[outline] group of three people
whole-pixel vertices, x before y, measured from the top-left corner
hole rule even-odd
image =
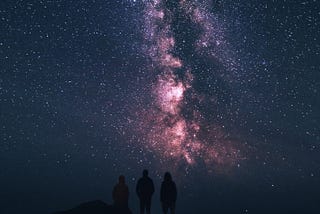
[[[143,176],[138,181],[136,187],[136,192],[139,198],[140,202],[140,213],[143,214],[145,213],[150,214],[151,212],[151,202],[152,196],[155,190],[154,185],[152,179],[148,175],[148,170],[143,170]],[[175,213],[175,205],[177,197],[177,190],[175,182],[173,181],[170,172],[165,172],[164,179],[161,185],[160,195],[160,199],[162,207],[163,213],[167,214],[169,210],[173,214]],[[119,178],[119,182],[114,188],[112,194],[115,206],[121,208],[128,208],[129,191],[128,187],[125,183],[125,178],[122,174]]]

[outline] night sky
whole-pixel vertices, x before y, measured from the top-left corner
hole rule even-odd
[[[152,210],[155,214],[160,214],[159,189],[165,171],[171,172],[178,188],[177,213],[184,213],[319,213],[320,207],[320,8],[318,0],[245,0],[191,0],[37,0],[1,0],[0,6],[0,214],[29,213],[50,213],[71,208],[83,202],[99,199],[112,204],[111,191],[120,174],[124,174],[130,191],[130,209],[138,213],[138,200],[134,192],[136,183],[144,168],[148,169],[156,188]]]

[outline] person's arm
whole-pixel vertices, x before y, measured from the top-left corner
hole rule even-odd
[[[128,201],[129,197],[129,189],[127,185],[126,187],[126,198]]]
[[[173,185],[174,189],[173,187],[174,197],[174,201],[178,200],[177,199],[177,190],[175,182],[173,182]]]

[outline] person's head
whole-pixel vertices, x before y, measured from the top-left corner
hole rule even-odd
[[[118,181],[119,179],[119,183],[124,184],[125,182],[125,176],[124,175],[120,175]]]
[[[168,172],[166,172],[164,176],[164,181],[172,181],[172,177],[170,173]]]
[[[147,177],[148,175],[148,171],[149,170],[145,169],[143,171],[143,177]]]

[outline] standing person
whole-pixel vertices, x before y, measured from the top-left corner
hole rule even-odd
[[[167,214],[169,209],[170,209],[170,213],[173,214],[175,213],[175,205],[177,197],[177,191],[175,182],[173,181],[172,180],[171,174],[168,172],[166,172],[164,176],[164,180],[161,185],[160,198],[161,203],[162,205],[163,213],[166,214]]]
[[[140,200],[140,213],[143,214],[144,214],[145,211],[145,209],[147,214],[150,214],[151,206],[151,199],[154,192],[154,185],[152,179],[148,177],[148,170],[144,169],[146,170],[143,170],[143,177],[139,179],[136,188],[136,192]]]
[[[122,175],[120,175],[119,178],[118,183],[114,186],[112,194],[112,197],[114,202],[114,206],[118,214],[119,213],[131,213],[128,207],[129,191],[128,187],[125,183],[125,177]]]

